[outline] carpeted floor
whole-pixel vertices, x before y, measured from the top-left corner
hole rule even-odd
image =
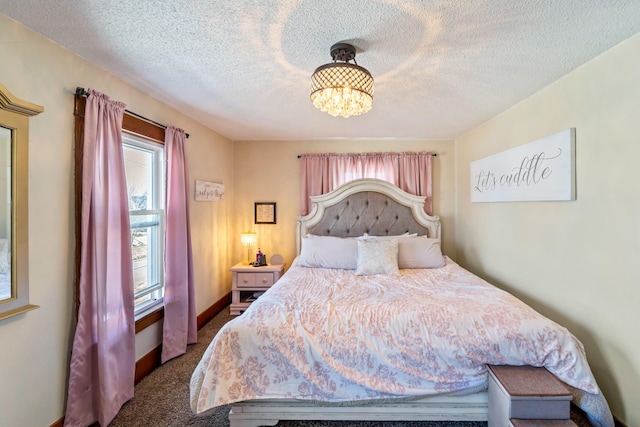
[[[189,383],[191,375],[206,348],[222,325],[232,318],[227,307],[198,332],[198,343],[189,347],[186,354],[168,362],[143,379],[135,388],[135,397],[125,404],[109,427],[224,427],[229,426],[228,414],[229,406],[221,407],[213,413],[206,416],[197,416],[192,413],[189,406]],[[297,426],[314,427],[485,427],[487,422],[392,422],[280,421],[278,427],[293,427]]]

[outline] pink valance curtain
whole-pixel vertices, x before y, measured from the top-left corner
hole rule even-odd
[[[193,263],[189,211],[189,191],[188,172],[185,143],[186,137],[185,131],[169,125],[165,132],[165,150],[167,161],[166,203],[165,266],[164,316],[163,327],[162,363],[185,353],[187,345],[197,342],[197,319],[195,309]]]
[[[410,153],[359,153],[337,154],[301,154],[301,215],[307,215],[311,208],[309,196],[324,194],[351,180],[362,178],[377,178],[391,183],[412,194],[426,196],[425,205],[425,213],[432,214],[432,169],[431,158],[433,154],[428,152]]]
[[[135,335],[132,260],[127,192],[121,134],[125,104],[111,101],[108,97],[89,89],[85,112],[82,184],[80,277],[79,284],[79,309],[71,356],[67,403],[64,426],[86,427],[97,421],[102,426],[108,426],[124,403],[133,397],[135,365]]]

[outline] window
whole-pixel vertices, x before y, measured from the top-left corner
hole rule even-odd
[[[135,312],[136,318],[158,305],[162,304],[164,285],[164,226],[165,222],[164,185],[165,180],[164,161],[164,146],[139,137],[123,133],[123,146],[128,196],[133,262]]]

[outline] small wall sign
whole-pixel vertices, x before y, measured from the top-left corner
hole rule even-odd
[[[575,127],[557,133],[470,163],[471,202],[537,201],[552,201],[575,200]]]
[[[195,201],[218,201],[223,200],[224,194],[224,185],[222,184],[202,181],[195,180]]]

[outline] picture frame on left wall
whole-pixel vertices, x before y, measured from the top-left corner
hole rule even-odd
[[[254,202],[254,224],[276,224],[276,202]]]

